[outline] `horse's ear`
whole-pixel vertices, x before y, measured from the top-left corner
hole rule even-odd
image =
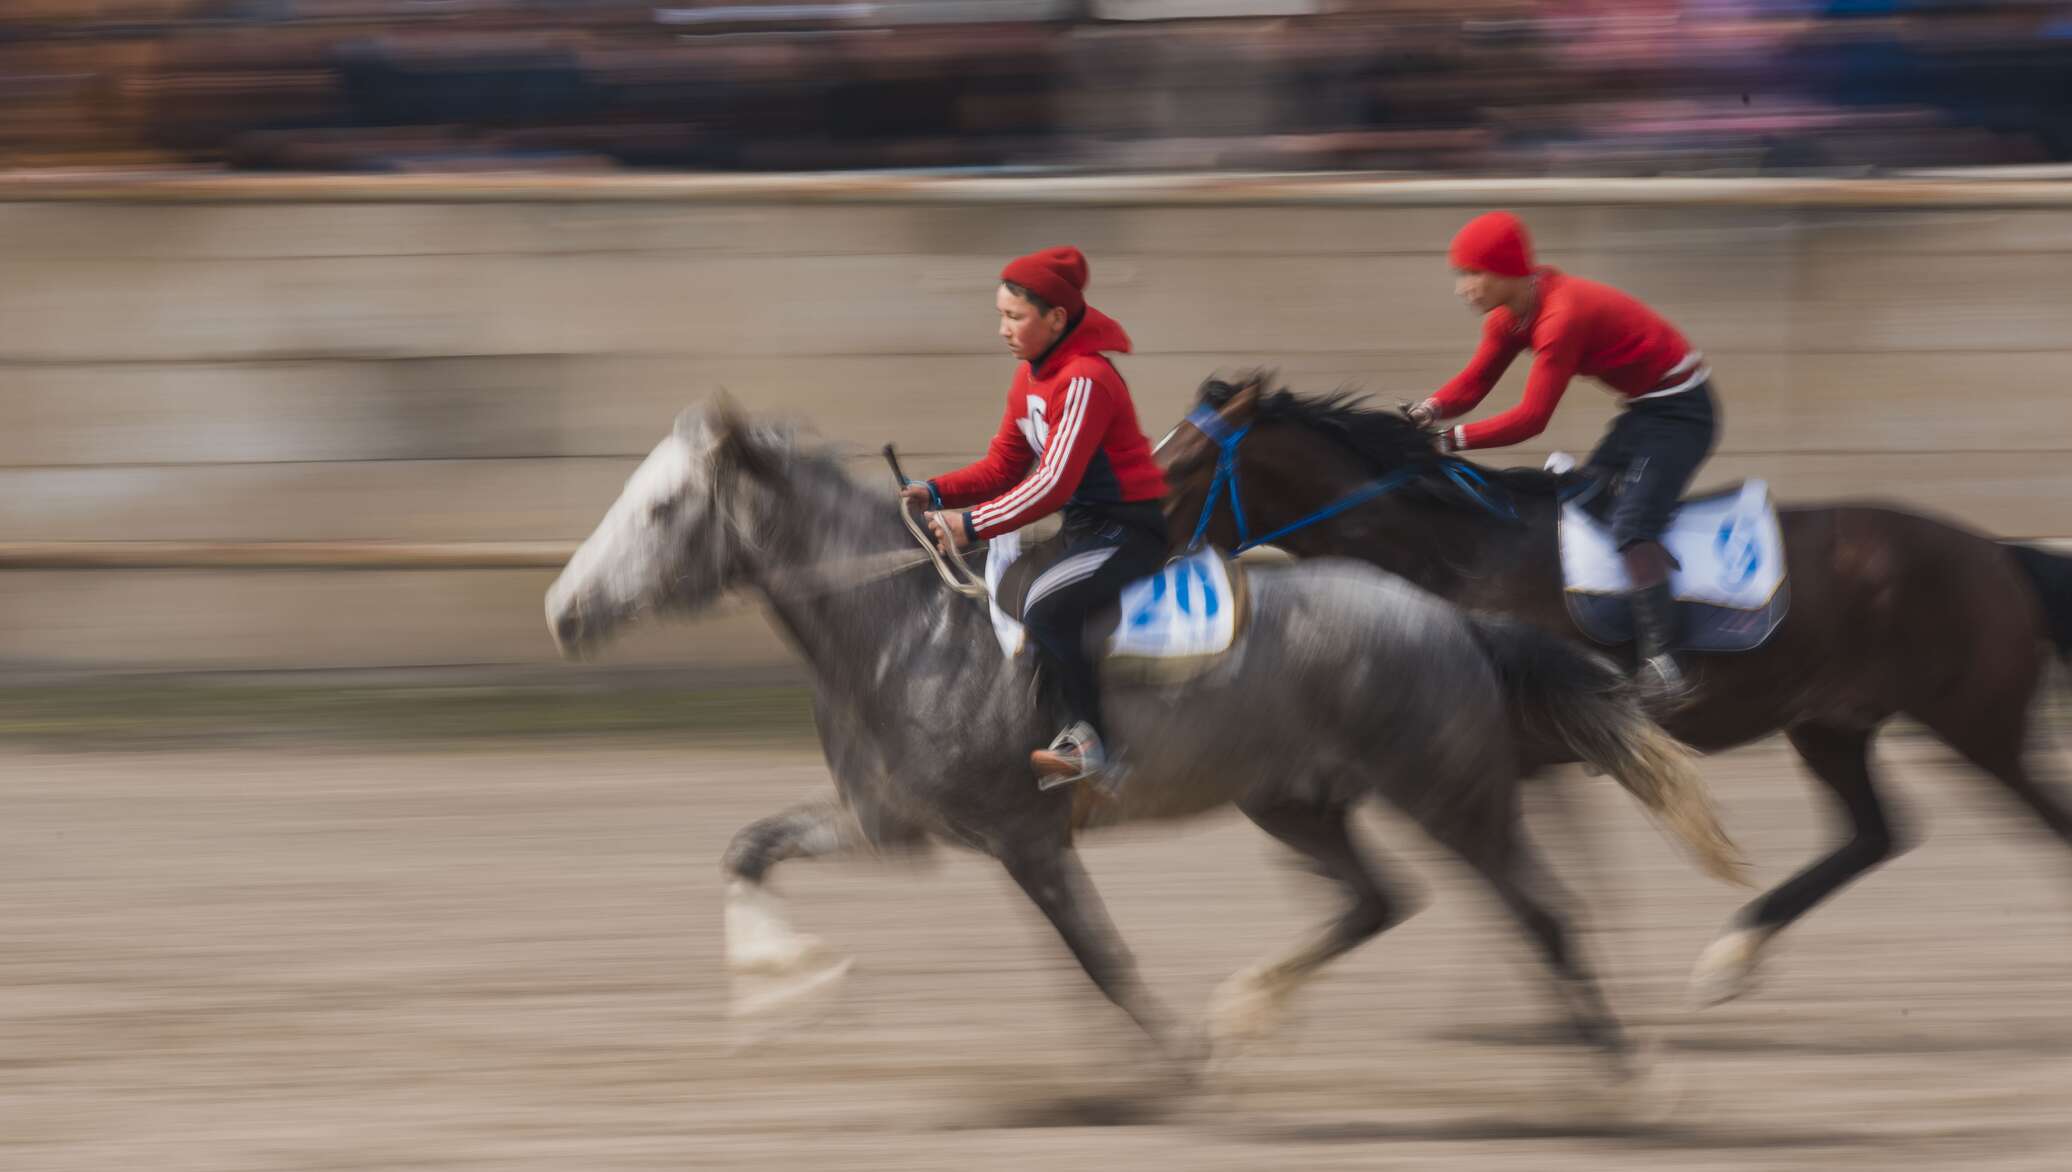
[[[1236,424],[1249,422],[1256,412],[1271,377],[1269,373],[1261,371],[1247,377],[1219,414],[1227,421]]]
[[[673,423],[672,434],[678,437],[689,438],[702,433],[708,426],[707,408],[700,406],[689,406],[680,411]]]
[[[716,434],[725,435],[747,429],[748,425],[745,414],[737,400],[726,389],[722,388],[713,394],[707,406]]]
[[[735,398],[723,389],[714,395],[708,406],[711,424],[717,443],[717,449],[722,458],[752,475],[763,476],[775,469],[776,463],[765,439],[743,411]]]

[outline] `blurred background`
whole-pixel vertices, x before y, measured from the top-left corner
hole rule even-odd
[[[0,22],[0,163],[204,165],[293,170],[418,171],[490,166],[776,170],[979,167],[1363,169],[1542,175],[1830,171],[2047,163],[2072,158],[2072,5],[1981,0],[1456,0],[896,0],[813,3],[664,3],[629,0],[10,0]]]
[[[1810,918],[1758,997],[1694,1018],[1680,999],[1689,963],[1741,898],[1699,881],[1617,797],[1585,784],[1565,815],[1532,818],[1585,904],[1619,1005],[1698,1088],[1668,1122],[1612,1128],[1571,1108],[1590,1072],[1559,1043],[1509,930],[1426,843],[1382,815],[1364,827],[1433,897],[1433,909],[1320,981],[1305,1026],[1229,1071],[1193,1106],[1143,1105],[1123,1034],[984,860],[891,872],[834,864],[781,869],[800,923],[861,960],[847,1002],[787,1039],[744,1038],[727,1020],[715,862],[743,822],[827,790],[797,664],[746,599],[709,619],[637,630],[597,664],[558,664],[540,612],[547,582],[681,408],[724,386],[755,412],[806,422],[890,498],[877,446],[896,440],[916,475],[972,459],[993,431],[1012,366],[994,334],[993,277],[1008,256],[1070,242],[1092,257],[1091,297],[1137,340],[1122,366],[1153,435],[1179,420],[1206,375],[1268,364],[1299,391],[1359,387],[1386,403],[1427,393],[1466,360],[1478,326],[1453,298],[1443,249],[1458,225],[1491,206],[1520,212],[1550,263],[1630,289],[1668,313],[1710,357],[1722,399],[1724,441],[1703,482],[1762,475],[1785,502],[1878,497],[2014,538],[2070,539],[2072,4],[1388,1],[1384,0],[908,0],[754,5],[565,0],[0,0],[0,1054],[0,1167],[31,1169],[1051,1168],[1071,1160],[1176,1168],[2058,1168],[2072,1143],[2062,850],[1902,728],[1882,756],[1928,845]],[[1086,857],[1150,981],[1191,1017],[1217,982],[1324,910],[1317,892],[1283,884],[1258,833],[1229,820],[1093,842]],[[1777,741],[1704,763],[1731,825],[1771,883],[1806,862],[1830,826]],[[1614,413],[1610,397],[1577,386],[1547,436],[1497,463],[1587,449]],[[1516,401],[1521,362],[1486,408]]]

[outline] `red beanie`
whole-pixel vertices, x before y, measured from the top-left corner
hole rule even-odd
[[[1524,225],[1508,212],[1496,211],[1477,217],[1462,228],[1454,238],[1449,253],[1450,264],[1457,269],[1471,269],[1509,277],[1524,277],[1530,275],[1533,265],[1532,247]]]
[[[1009,262],[1001,272],[1001,281],[1021,286],[1052,306],[1064,308],[1069,316],[1076,317],[1085,307],[1083,292],[1089,277],[1087,260],[1077,247],[1061,246],[1041,250]]]

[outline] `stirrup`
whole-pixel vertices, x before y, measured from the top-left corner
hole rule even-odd
[[[1085,722],[1077,722],[1063,729],[1046,749],[1037,750],[1031,754],[1031,763],[1038,776],[1038,789],[1047,790],[1097,778],[1106,772],[1108,763],[1099,738]]]

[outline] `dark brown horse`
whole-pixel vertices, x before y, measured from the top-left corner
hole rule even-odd
[[[1987,538],[1952,524],[1893,507],[1853,504],[1780,510],[1790,578],[1790,612],[1769,641],[1753,651],[1686,657],[1695,695],[1662,721],[1675,735],[1708,752],[1783,731],[1841,808],[1850,832],[1829,853],[1748,905],[1699,961],[1693,989],[1710,1004],[1747,990],[1766,942],[1813,906],[1896,853],[1901,841],[1874,782],[1869,751],[1877,728],[1896,714],[1911,716],[1996,780],[2072,845],[2072,798],[2041,776],[2030,737],[2052,645],[2061,657],[2072,651],[2072,559]],[[1228,549],[1296,525],[1271,543],[1299,557],[1348,556],[1370,561],[1464,607],[1506,613],[1581,641],[1564,605],[1556,532],[1558,478],[1538,470],[1486,470],[1437,452],[1428,437],[1398,413],[1369,408],[1347,394],[1304,396],[1269,389],[1265,375],[1239,383],[1205,382],[1196,411],[1161,443],[1158,454],[1173,487],[1166,506],[1176,539],[1185,543],[1208,508],[1207,539]],[[1220,455],[1234,472],[1207,501]]]

